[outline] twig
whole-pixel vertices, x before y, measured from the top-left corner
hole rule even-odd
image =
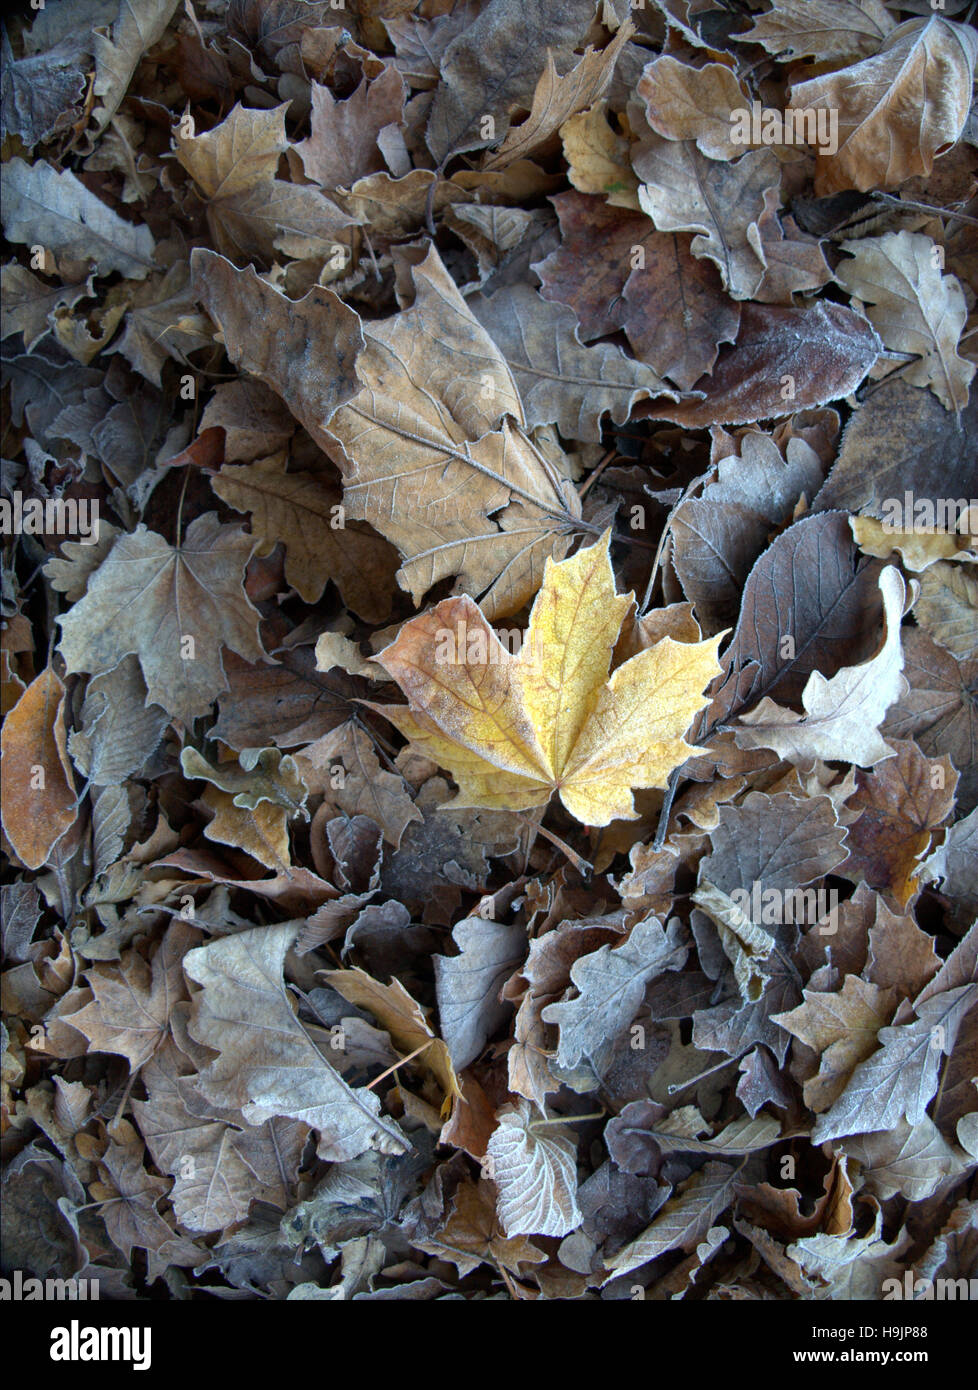
[[[406,1065],[416,1056],[431,1046],[435,1039],[431,1039],[421,1045],[405,1057],[401,1058],[391,1066],[367,1084],[366,1089],[370,1090],[400,1067]]]

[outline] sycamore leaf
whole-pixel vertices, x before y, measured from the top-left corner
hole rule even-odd
[[[928,236],[903,231],[841,243],[842,249],[853,257],[837,266],[836,278],[854,299],[856,308],[865,312],[888,349],[920,355],[921,361],[902,372],[905,380],[917,386],[930,386],[947,410],[960,410],[966,405],[976,366],[959,355],[958,346],[968,314],[963,288],[954,275],[942,275],[934,256],[935,244]]]
[[[965,1156],[951,1146],[931,1119],[926,1114],[916,1126],[901,1120],[889,1130],[849,1137],[841,1146],[847,1155],[860,1164],[864,1189],[883,1201],[898,1194],[913,1202],[920,1202],[933,1195],[946,1178],[963,1172],[966,1166]]]
[[[123,1135],[124,1143],[110,1139],[107,1149],[99,1158],[99,1175],[102,1180],[91,1184],[91,1195],[105,1204],[99,1209],[107,1234],[126,1259],[131,1261],[133,1246],[147,1251],[148,1277],[153,1280],[161,1276],[170,1265],[193,1266],[201,1260],[203,1250],[187,1237],[180,1235],[160,1213],[157,1204],[168,1188],[168,1181],[148,1172],[144,1164],[145,1149],[138,1132],[124,1119],[113,1126],[115,1133]]]
[[[823,1282],[813,1297],[834,1300],[872,1300],[879,1299],[884,1279],[901,1274],[903,1268],[896,1260],[910,1242],[910,1233],[904,1229],[893,1244],[888,1244],[882,1237],[882,1210],[877,1206],[873,1228],[864,1236],[858,1236],[855,1231],[839,1234],[824,1232],[804,1237],[788,1247],[786,1253],[808,1273],[819,1277]]]
[[[145,1066],[141,1075],[148,1099],[133,1102],[138,1124],[157,1168],[173,1175],[174,1183],[169,1195],[178,1223],[192,1232],[210,1232],[246,1221],[255,1199],[284,1210],[288,1202],[290,1181],[296,1174],[309,1131],[306,1125],[292,1120],[272,1119],[259,1126],[237,1129],[216,1116],[196,1113],[190,1106],[196,1101],[186,1060],[170,1040]]]
[[[519,106],[529,109],[548,48],[561,68],[566,66],[577,42],[583,38],[594,15],[594,0],[490,0],[481,13],[448,44],[440,63],[441,80],[433,101],[426,131],[427,144],[437,163],[444,164],[450,155],[498,142],[505,135],[511,110]]]
[[[675,1195],[661,1209],[647,1229],[606,1262],[606,1268],[613,1271],[605,1283],[629,1273],[664,1253],[677,1248],[689,1252],[699,1243],[733,1199],[737,1168],[728,1164],[711,1162],[684,1181]]]
[[[568,811],[584,824],[605,825],[615,818],[636,819],[631,788],[664,786],[671,771],[695,751],[682,736],[706,701],[701,692],[717,672],[717,637],[701,643],[680,643],[669,637],[620,665],[608,679],[609,661],[631,599],[616,594],[607,532],[602,541],[562,563],[548,562],[519,657],[511,657],[470,598],[451,599],[403,625],[396,641],[376,657],[409,698],[409,708],[376,707],[419,748],[452,773],[460,787],[459,805],[520,809],[546,805],[555,790]]]
[[[0,744],[4,786],[2,816],[3,828],[17,855],[29,869],[38,869],[46,862],[55,844],[76,821],[78,809],[68,753],[64,721],[65,686],[50,665],[26,688],[3,722]]]
[[[244,593],[240,578],[255,543],[237,527],[221,526],[212,511],[194,519],[178,548],[173,548],[160,536],[141,525],[131,534],[122,535],[89,581],[86,594],[62,619],[61,651],[69,672],[88,671],[97,674],[111,669],[128,654],[137,653],[148,688],[147,703],[156,703],[188,724],[226,687],[221,657],[222,644],[249,660],[258,661],[265,655],[258,636],[259,616]]]
[[[199,1072],[198,1091],[213,1104],[240,1110],[248,1124],[260,1124],[279,1115],[302,1121],[320,1133],[318,1155],[329,1162],[342,1162],[374,1147],[385,1153],[406,1152],[410,1145],[394,1123],[380,1116],[380,1099],[367,1089],[352,1090],[326,1061],[293,1013],[283,979],[284,959],[302,926],[299,921],[239,932],[188,952],[183,967],[189,978],[204,987],[193,998],[190,1035],[218,1055]]]
[[[322,428],[338,405],[355,393],[359,386],[354,364],[364,342],[358,315],[326,287],[315,286],[301,299],[294,302],[258,275],[252,265],[238,271],[227,259],[201,247],[190,254],[194,291],[221,331],[231,360],[276,392],[319,444],[328,444]]]
[[[878,1036],[880,1047],[867,1059],[859,1063],[829,1110],[820,1116],[813,1132],[813,1142],[819,1144],[835,1137],[890,1129],[903,1118],[913,1125],[920,1123],[937,1088],[941,1055],[951,1053],[960,1023],[978,996],[978,984],[971,983],[936,994],[918,1005],[914,1022],[882,1028]]]
[[[630,19],[618,28],[614,40],[600,52],[589,46],[578,63],[563,78],[559,75],[551,50],[547,50],[546,63],[537,83],[528,117],[517,128],[511,128],[499,149],[484,162],[483,169],[501,169],[518,159],[527,157],[535,152],[574,114],[592,106],[602,95],[610,80],[621,50],[635,30]]]
[[[530,286],[522,284],[498,290],[492,297],[474,296],[467,304],[505,357],[521,395],[529,427],[555,422],[565,437],[600,442],[602,417],[607,414],[616,424],[625,422],[636,400],[661,395],[678,398],[651,368],[626,356],[616,345],[604,343],[585,348],[578,339],[574,314],[569,307],[544,300]]]
[[[492,1185],[487,1182],[474,1183],[467,1180],[460,1184],[454,1196],[451,1215],[429,1238],[416,1240],[418,1247],[423,1251],[454,1263],[462,1277],[486,1261],[519,1275],[520,1263],[538,1264],[546,1259],[545,1254],[523,1236],[505,1237],[500,1229]]]
[[[179,127],[175,135],[177,158],[194,180],[206,201],[208,222],[217,247],[227,256],[272,260],[277,250],[288,256],[330,255],[336,245],[344,245],[344,233],[353,220],[328,199],[317,186],[287,183],[275,178],[276,167],[287,146],[284,104],[269,110],[249,110],[238,104],[215,129],[198,135],[185,135]]]
[[[136,69],[144,54],[159,41],[165,31],[180,0],[119,0],[117,15],[108,32],[96,28],[92,36],[96,64],[93,94],[102,99],[96,103],[93,112],[96,134],[105,128],[123,100]]]
[[[2,294],[0,305],[0,335],[5,338],[12,333],[22,333],[26,352],[31,353],[39,340],[49,331],[48,315],[63,304],[70,308],[80,299],[94,294],[94,276],[73,284],[48,286],[16,262],[9,262],[0,268],[0,287]]]
[[[283,540],[286,548],[285,577],[308,603],[319,599],[328,580],[333,579],[350,608],[368,618],[385,617],[390,608],[385,596],[393,582],[397,559],[390,547],[366,527],[344,525],[340,490],[324,476],[309,472],[284,472],[284,457],[280,455],[239,466],[225,465],[212,480],[213,491],[236,510],[251,512],[253,534],[260,538],[259,554],[267,555]]]
[[[355,363],[363,388],[330,417],[328,428],[345,452],[344,499],[349,515],[369,522],[397,546],[405,560],[397,578],[417,602],[439,580],[456,573],[460,584],[480,595],[489,588],[484,604],[489,618],[517,611],[538,588],[545,559],[566,552],[581,513],[577,493],[560,479],[523,432],[524,416],[515,383],[503,356],[470,311],[433,248],[422,263],[412,268],[416,294],[414,306],[388,319],[364,325],[365,348]]]
[[[9,134],[18,137],[28,151],[78,120],[80,102],[85,88],[85,77],[82,68],[84,55],[75,39],[69,38],[43,53],[14,58],[7,32],[5,27],[0,42],[2,57],[2,103],[0,107],[0,129],[5,140]]]
[[[458,1081],[445,1043],[434,1034],[419,1005],[395,978],[390,985],[382,985],[360,968],[344,970],[328,970],[321,973],[326,982],[352,1004],[370,1011],[405,1056],[417,1052],[414,1064],[430,1072],[441,1088],[447,1105],[460,1095]]]
[[[507,1237],[523,1235],[564,1236],[581,1224],[582,1214],[577,1203],[577,1145],[572,1139],[553,1128],[534,1128],[535,1110],[527,1100],[499,1111],[498,1123],[488,1143],[487,1152],[492,1177],[497,1189],[497,1210],[501,1226]]]
[[[796,109],[825,109],[838,113],[838,147],[835,153],[817,152],[815,191],[820,196],[851,188],[894,187],[915,175],[930,175],[936,154],[959,139],[970,107],[973,75],[978,54],[978,37],[973,29],[936,15],[908,20],[890,32],[876,52],[853,65],[791,86],[790,105]]]
[[[885,609],[886,637],[878,653],[863,665],[846,667],[828,678],[813,670],[802,694],[804,716],[784,708],[766,696],[751,712],[740,715],[740,724],[733,732],[740,748],[771,748],[787,759],[819,758],[844,760],[867,767],[893,755],[893,750],[877,732],[887,710],[906,690],[900,634],[906,588],[898,570],[892,566],[885,568],[878,579]]]
[[[353,93],[344,101],[337,101],[327,86],[314,82],[311,86],[310,136],[290,147],[290,163],[295,153],[301,161],[306,177],[328,190],[350,186],[361,177],[383,170],[384,164],[377,138],[386,126],[399,124],[402,118],[405,92],[402,78],[395,67],[387,67],[371,82],[365,77]]]
[[[338,724],[335,728],[304,748],[295,757],[301,776],[311,793],[325,793],[340,812],[351,817],[358,815],[368,816],[380,826],[388,843],[397,848],[406,828],[413,822],[422,822],[422,814],[414,804],[402,777],[382,768],[370,736],[360,723],[349,720]]]
[[[16,157],[2,166],[3,222],[6,237],[15,242],[49,247],[56,255],[95,262],[99,274],[107,275],[116,270],[131,279],[143,279],[154,269],[154,239],[148,226],[127,222],[89,190],[68,168],[59,172],[43,160],[31,165]]]
[[[118,1053],[126,1057],[133,1072],[149,1060],[166,1036],[170,1016],[175,1004],[187,996],[181,968],[190,947],[201,938],[197,930],[177,918],[172,922],[149,964],[134,947],[127,951],[118,964],[96,965],[86,976],[94,997],[93,1002],[65,1018],[87,1038],[91,1050]]]
[[[153,276],[134,289],[128,307],[124,333],[112,350],[120,352],[147,380],[162,388],[162,369],[169,359],[185,364],[187,355],[211,344],[212,336],[209,323],[196,309],[190,286],[190,273],[187,264],[178,262],[162,276]]]
[[[745,42],[760,43],[769,54],[796,57],[813,56],[824,62],[850,61],[876,53],[896,22],[882,0],[777,0],[770,10],[756,17],[752,29],[739,37]]]

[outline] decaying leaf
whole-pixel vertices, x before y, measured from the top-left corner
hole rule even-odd
[[[964,1291],[978,1261],[978,472],[975,4],[959,0],[30,0],[2,24],[2,477],[0,491],[3,924],[3,1295],[73,1297],[151,1303],[386,1302],[685,1302],[693,1333],[735,1300],[749,1360],[751,1319],[769,1301],[800,1303],[815,1346],[831,1302],[910,1299],[925,1333],[924,1300]],[[828,1361],[933,1357],[933,1340],[810,1351],[767,1316],[764,1346]],[[101,1329],[138,1369],[141,1330]],[[56,1332],[97,1353],[87,1315]],[[152,1358],[188,1362],[180,1337],[153,1341]],[[233,1376],[234,1335],[202,1354]]]

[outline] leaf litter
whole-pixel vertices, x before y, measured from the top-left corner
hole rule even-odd
[[[53,0],[3,25],[3,1049],[4,1273],[98,1279],[103,1297],[308,1300],[879,1300],[889,1279],[968,1277],[976,1245],[978,957],[978,519],[975,405],[978,191],[973,85],[978,43],[967,15],[894,0],[754,0],[735,6],[680,0],[421,0]]]

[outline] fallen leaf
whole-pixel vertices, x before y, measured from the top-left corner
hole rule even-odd
[[[59,173],[43,160],[31,165],[16,157],[2,166],[2,181],[4,205],[3,226],[10,241],[48,247],[57,255],[94,263],[101,276],[117,271],[132,279],[144,279],[155,267],[153,257],[155,241],[148,227],[127,222],[96,196],[67,168]]]
[[[833,154],[818,152],[815,188],[820,197],[846,188],[894,187],[916,175],[929,175],[938,152],[958,139],[968,113],[974,69],[978,55],[978,41],[973,30],[934,14],[927,18],[911,19],[891,30],[875,53],[848,67],[793,85],[790,95],[794,109],[835,109],[838,113],[838,150]]]
[[[328,428],[344,450],[344,500],[350,515],[371,523],[397,547],[405,559],[397,578],[417,603],[436,581],[456,573],[460,584],[480,595],[491,618],[513,612],[528,600],[537,587],[545,558],[565,553],[580,514],[576,494],[563,485],[523,432],[524,415],[512,376],[501,354],[470,312],[432,248],[423,263],[412,270],[417,294],[413,307],[380,324],[364,329],[367,346],[356,362],[363,389],[332,415]]]
[[[881,0],[777,0],[772,9],[756,17],[752,28],[741,37],[746,41],[761,44],[770,55],[784,54],[792,57],[815,56],[826,62],[850,61],[877,53],[883,40],[895,28],[896,22]]]
[[[663,55],[647,65],[635,90],[645,104],[645,114],[651,128],[659,135],[671,141],[693,141],[700,152],[710,160],[723,161],[731,160],[744,153],[743,145],[733,140],[731,114],[748,106],[748,98],[735,73],[723,63],[709,63],[700,68],[683,63],[669,55]],[[640,177],[646,178],[639,167]]]
[[[279,1116],[301,1121],[319,1132],[318,1153],[329,1162],[341,1162],[374,1147],[384,1153],[404,1153],[410,1146],[394,1123],[380,1116],[380,1099],[367,1089],[352,1090],[322,1056],[292,1012],[282,978],[284,959],[298,932],[297,922],[240,932],[187,953],[183,966],[190,979],[204,987],[193,999],[190,1036],[219,1054],[199,1073],[198,1090],[211,1104],[240,1110],[248,1124],[260,1124]]]
[[[905,691],[900,631],[906,589],[898,570],[890,565],[879,576],[887,632],[879,652],[862,665],[844,667],[829,678],[813,670],[801,695],[804,715],[785,709],[766,696],[754,709],[740,714],[740,723],[733,733],[739,746],[747,748],[770,747],[782,757],[792,760],[808,758],[843,759],[865,768],[893,755],[893,751],[878,732],[887,710]]]
[[[767,191],[778,186],[779,172],[778,160],[769,149],[748,152],[732,163],[714,162],[704,157],[692,142],[659,140],[654,144],[645,143],[632,163],[640,180],[639,203],[661,232],[695,232],[691,246],[693,254],[713,261],[729,294],[736,299],[750,299],[764,278],[765,261],[759,250],[760,234],[757,225],[765,210]]]
[[[521,1099],[514,1107],[502,1109],[486,1151],[497,1193],[497,1210],[501,1226],[507,1238],[524,1235],[563,1236],[578,1226],[583,1218],[576,1200],[577,1184],[576,1145],[571,1139],[552,1130],[534,1129],[535,1112],[527,1101]]]
[[[512,107],[530,108],[536,84],[548,49],[560,66],[564,66],[578,41],[583,38],[593,16],[593,0],[490,0],[488,5],[447,45],[440,62],[440,79],[426,129],[426,142],[437,164],[444,165],[450,156],[498,142],[505,136]]]
[[[849,859],[840,871],[847,876],[863,878],[875,888],[889,892],[897,906],[903,909],[920,887],[917,878],[919,862],[931,846],[932,832],[944,822],[953,809],[957,776],[948,758],[934,760],[926,758],[912,741],[894,740],[895,755],[878,764],[871,773],[857,773],[857,790],[847,801],[847,810],[860,812],[848,831]]]
[[[249,660],[259,660],[264,654],[258,635],[258,614],[242,591],[240,576],[255,544],[236,527],[221,526],[212,512],[195,518],[178,548],[171,547],[157,534],[142,527],[117,539],[111,551],[90,579],[85,596],[62,619],[61,651],[69,672],[83,670],[98,674],[109,670],[130,653],[138,655],[148,689],[147,702],[161,705],[168,713],[190,724],[226,686],[220,652],[222,644]]]
[[[4,721],[1,737],[4,787],[2,826],[19,859],[30,869],[37,869],[46,863],[56,842],[74,825],[79,811],[68,753],[64,717],[66,694],[64,684],[49,666],[24,691]]]
[[[916,354],[922,359],[903,373],[905,381],[917,386],[930,386],[947,410],[960,410],[967,404],[970,384],[977,368],[958,354],[958,345],[968,315],[962,286],[954,276],[941,274],[935,254],[935,243],[928,237],[905,231],[840,243],[853,258],[838,265],[835,276],[855,300],[855,306],[871,320],[887,349]]]
[[[381,712],[423,751],[451,771],[461,786],[459,804],[523,809],[546,805],[555,790],[570,813],[588,825],[636,817],[630,787],[664,785],[670,771],[694,751],[681,736],[705,701],[700,693],[716,668],[717,638],[696,645],[668,639],[630,659],[607,679],[609,659],[630,599],[615,594],[607,539],[559,565],[549,561],[519,658],[511,658],[471,599],[445,600],[429,613],[405,623],[396,641],[376,658],[409,696],[409,711],[385,706]],[[437,653],[450,640],[456,660],[441,662]]]

